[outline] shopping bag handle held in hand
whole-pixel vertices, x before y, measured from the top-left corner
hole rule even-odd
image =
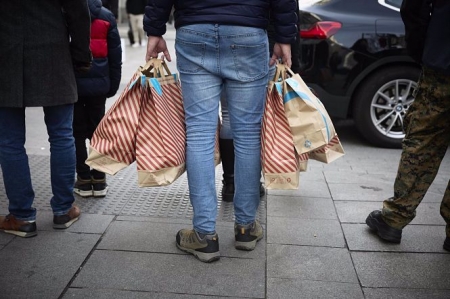
[[[145,75],[149,77],[157,78],[161,78],[165,76],[170,76],[172,75],[165,61],[161,59],[155,58],[151,58],[151,59],[147,61],[145,65],[141,68],[141,72]],[[167,75],[164,74],[166,73]]]

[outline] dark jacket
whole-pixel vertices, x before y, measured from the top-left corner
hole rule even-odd
[[[0,22],[0,107],[31,107],[60,105],[73,103],[77,101],[77,95],[74,71],[74,64],[89,64],[91,60],[91,53],[89,49],[90,33],[90,23],[88,7],[85,0],[47,0],[33,1],[15,0],[13,1],[1,1]]]
[[[119,87],[121,78],[122,53],[120,37],[114,15],[108,10],[103,7],[100,0],[88,0],[89,8],[91,16],[91,38],[90,45],[93,57],[93,62],[90,71],[86,73],[76,73],[78,90],[78,96],[102,96],[111,97],[115,95]]]
[[[127,0],[126,3],[126,11],[128,14],[139,15],[143,15],[145,11],[146,3],[147,5],[147,0]]]
[[[116,19],[118,19],[119,1],[117,0],[102,0],[102,5],[113,13]]]
[[[275,40],[280,43],[291,43],[295,41],[298,31],[296,26],[297,22],[297,18],[295,12],[296,8],[296,4],[295,0],[250,0],[240,1],[218,0],[149,0],[146,9],[144,19],[144,29],[148,35],[157,36],[162,36],[166,31],[166,25],[173,5],[174,7],[175,27],[178,28],[186,25],[202,23],[232,25],[253,27],[267,29],[269,21],[269,12],[273,15],[274,21]]]

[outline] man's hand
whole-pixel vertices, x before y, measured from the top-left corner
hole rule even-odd
[[[270,60],[270,64],[271,66],[275,64],[278,59],[281,58],[282,62],[287,66],[290,68],[292,64],[291,55],[291,45],[289,44],[283,44],[275,43],[273,50],[273,54]]]
[[[171,59],[165,40],[160,36],[148,36],[147,49],[146,57],[146,61],[150,60],[152,58],[158,58],[159,53],[163,52],[163,59],[166,58],[170,63]]]

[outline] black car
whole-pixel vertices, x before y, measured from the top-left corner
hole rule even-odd
[[[353,118],[358,129],[369,142],[379,147],[400,147],[403,136],[403,118],[414,99],[413,95],[420,72],[420,67],[406,54],[405,45],[404,27],[399,11],[402,0],[322,0],[300,10],[300,31],[302,46],[301,56],[302,68],[300,74],[305,82],[314,89],[333,118]]]

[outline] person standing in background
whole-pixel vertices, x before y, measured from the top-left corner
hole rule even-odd
[[[115,95],[119,87],[121,78],[122,53],[120,37],[114,15],[110,11],[103,7],[100,0],[88,0],[89,7],[91,18],[91,39],[90,46],[93,57],[93,63],[89,72],[85,73],[76,73],[77,86],[78,90],[78,102],[74,105],[73,134],[75,139],[76,157],[76,167],[77,179],[74,186],[74,193],[83,197],[106,197],[107,189],[106,177],[105,173],[92,169],[85,163],[87,156],[86,139],[91,140],[93,134],[105,113],[105,107],[106,99]]]
[[[144,20],[144,28],[148,36],[146,61],[162,53],[167,60],[172,61],[163,36],[166,31],[166,25],[173,7],[175,15],[177,68],[179,72],[184,104],[186,127],[186,164],[190,199],[194,212],[192,229],[182,229],[176,235],[176,245],[180,250],[190,253],[203,262],[211,262],[220,259],[219,238],[216,232],[217,198],[215,184],[215,167],[214,156],[215,140],[217,129],[220,97],[223,92],[227,100],[236,155],[235,192],[234,202],[235,224],[235,248],[239,250],[253,250],[259,240],[263,239],[263,228],[256,218],[256,213],[260,202],[261,148],[261,123],[270,66],[280,59],[287,65],[291,67],[291,55],[290,44],[294,42],[298,33],[295,0],[255,0],[239,1],[217,0],[149,0]],[[276,37],[276,42],[273,49],[273,55],[269,57],[269,46],[266,30],[269,20],[269,13],[274,14]]]
[[[102,0],[102,6],[106,8],[112,12],[117,22],[119,15],[119,0]]]
[[[90,32],[90,18],[86,0],[43,0],[39,1],[2,1],[0,13],[0,98],[0,161],[6,193],[9,201],[9,215],[0,217],[0,230],[22,237],[31,237],[37,235],[36,210],[33,205],[35,195],[32,184],[28,158],[25,148],[26,129],[25,124],[25,107],[43,107],[50,146],[50,183],[53,195],[50,202],[53,213],[53,228],[64,229],[72,225],[80,216],[80,209],[74,205],[73,187],[75,168],[75,149],[72,128],[73,110],[74,104],[77,100],[77,89],[74,71],[83,72],[90,70],[92,56],[89,48]]]
[[[126,11],[128,15],[133,35],[133,42],[135,42],[130,45],[133,47],[145,46],[146,44],[145,37],[145,33],[143,29],[143,21],[146,3],[146,0],[126,0]]]
[[[376,210],[371,212],[366,219],[366,224],[383,240],[394,243],[401,243],[402,229],[415,218],[417,209],[437,174],[441,163],[448,149],[450,141],[450,38],[450,0],[404,0],[401,7],[401,16],[405,25],[407,49],[409,55],[422,65],[422,71],[415,94],[415,99],[408,111],[404,121],[404,130],[406,134],[402,144],[403,148],[394,186],[394,196],[384,201],[382,210]],[[440,206],[440,213],[446,223],[446,238],[443,245],[444,250],[450,251],[450,181],[449,181]]]

